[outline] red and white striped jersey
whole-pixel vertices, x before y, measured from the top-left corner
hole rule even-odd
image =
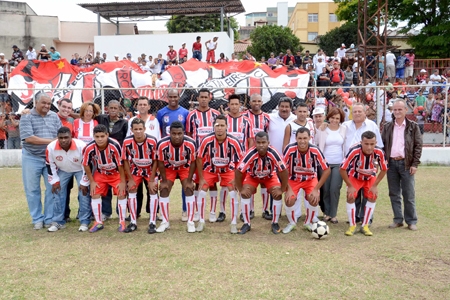
[[[204,137],[209,134],[213,132],[213,124],[215,119],[221,112],[211,108],[206,111],[202,112],[196,109],[190,112],[189,113],[186,120],[186,133],[191,134],[198,146]]]
[[[275,173],[285,170],[286,166],[282,158],[276,150],[276,149],[269,145],[266,156],[261,157],[255,147],[253,147],[246,152],[239,165],[237,169],[243,173],[248,173],[252,177],[260,179],[271,178],[278,175]]]
[[[323,170],[330,168],[324,157],[323,154],[317,146],[310,144],[308,149],[305,153],[301,153],[298,149],[297,143],[292,143],[287,145],[284,151],[284,160],[288,168],[289,172],[289,179],[300,182],[308,181],[314,179],[317,175],[317,168],[319,164]]]
[[[228,114],[227,117],[227,123],[228,127],[227,129],[227,133],[234,137],[238,139],[244,149],[248,149],[248,139],[254,138],[254,135],[250,120],[246,117],[242,115],[236,118],[233,117]]]
[[[253,134],[255,135],[259,132],[264,131],[264,132],[268,132],[270,121],[270,119],[269,114],[262,112],[259,114],[255,114],[250,110],[248,110],[243,113],[243,116],[247,117],[250,121],[251,126],[253,130]]]
[[[203,162],[203,171],[213,173],[224,173],[235,169],[235,165],[238,164],[243,152],[242,144],[234,137],[228,134],[226,139],[221,144],[217,139],[214,132],[206,136],[203,140],[198,151],[198,157],[201,157]]]
[[[95,142],[95,141],[90,142],[86,147],[83,152],[83,160],[82,162],[83,166],[96,166],[96,170],[101,174],[108,175],[112,175],[119,174],[118,167],[123,165],[122,159],[121,148],[119,142],[111,138],[108,138],[108,144],[104,150],[100,150]]]
[[[126,137],[123,143],[122,152],[122,159],[129,161],[130,165],[131,174],[137,176],[146,177],[150,177],[152,169],[152,164],[156,159],[157,145],[157,141],[155,137],[146,134],[146,138],[144,142],[140,143],[136,142],[133,135]]]
[[[377,172],[377,165],[384,171],[388,169],[384,151],[380,147],[376,146],[373,153],[370,155],[365,155],[362,150],[362,144],[357,144],[350,149],[343,162],[340,168],[346,170],[349,177],[355,178],[359,180],[369,180],[375,176]]]
[[[197,149],[195,141],[191,138],[187,136],[184,136],[182,144],[178,147],[174,147],[171,142],[170,136],[166,136],[159,141],[157,145],[157,159],[163,162],[166,169],[178,170],[186,168],[189,168],[192,163],[195,163],[196,157],[196,153]]]
[[[94,137],[93,131],[94,127],[99,124],[96,120],[92,120],[89,122],[84,122],[79,118],[80,119],[75,119],[73,123],[73,137],[83,141],[86,143],[93,141],[93,135]]]

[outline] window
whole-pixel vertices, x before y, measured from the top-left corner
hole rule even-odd
[[[309,42],[313,41],[317,38],[318,34],[317,32],[308,32],[308,42]]]
[[[308,22],[318,22],[318,14],[308,14]]]
[[[273,13],[267,13],[268,18],[269,17],[273,17]]]
[[[330,13],[329,16],[329,22],[338,22],[338,18],[337,18],[336,14]]]

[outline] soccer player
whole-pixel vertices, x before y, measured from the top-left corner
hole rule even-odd
[[[121,154],[121,147],[117,141],[109,137],[108,128],[102,124],[95,126],[93,131],[94,135],[94,140],[87,145],[83,152],[83,158],[82,163],[87,177],[90,183],[90,193],[92,198],[91,205],[95,221],[94,225],[90,228],[89,232],[96,232],[104,228],[102,218],[102,203],[101,196],[107,196],[108,188],[111,187],[114,195],[118,195],[119,221],[119,231],[124,232],[126,228],[125,223],[125,217],[127,205],[126,192],[126,181]],[[90,170],[92,166],[96,166],[94,170]]]
[[[237,233],[236,223],[238,207],[238,199],[235,191],[234,178],[234,166],[238,164],[243,152],[242,144],[240,144],[239,140],[227,133],[227,118],[222,115],[218,115],[214,122],[214,132],[206,136],[199,147],[197,159],[197,169],[199,177],[199,183],[200,191],[197,200],[197,206],[200,212],[200,220],[196,229],[197,233],[203,231],[205,223],[204,218],[204,212],[206,193],[209,187],[214,187],[216,182],[220,182],[220,187],[228,187],[231,200],[231,233]],[[210,210],[215,212],[215,207]]]
[[[141,119],[135,118],[131,123],[132,136],[128,136],[124,141],[122,151],[122,159],[124,164],[124,168],[128,181],[127,185],[128,189],[128,205],[130,212],[130,223],[125,230],[126,233],[132,232],[137,229],[137,217],[138,213],[137,208],[137,187],[143,182],[149,186],[148,191],[150,195],[150,202],[149,209],[150,217],[148,233],[154,233],[156,226],[156,212],[158,205],[157,188],[155,180],[157,167],[156,156],[156,152],[157,142],[156,138],[145,133],[145,122]]]
[[[249,216],[251,197],[256,191],[257,186],[261,183],[264,183],[269,192],[274,197],[273,207],[272,232],[279,233],[280,229],[278,223],[282,201],[282,192],[287,190],[288,180],[288,172],[285,163],[274,147],[269,144],[269,135],[265,132],[258,132],[255,137],[256,146],[248,150],[235,171],[235,184],[237,189],[241,195],[241,209],[244,219],[244,224],[238,233],[243,234],[251,230],[250,215]]]
[[[330,173],[329,167],[322,153],[318,147],[309,143],[311,137],[309,129],[301,126],[296,132],[296,142],[288,145],[284,151],[284,159],[289,171],[289,184],[288,191],[285,198],[286,206],[286,214],[290,223],[283,229],[283,233],[288,233],[295,228],[297,221],[295,210],[295,202],[299,202],[298,195],[300,188],[304,190],[308,204],[306,208],[306,216],[304,226],[307,230],[311,231],[311,225],[318,213],[318,205],[320,198],[320,188],[325,182]],[[323,175],[318,182],[317,178],[317,169],[319,164],[323,171]]]
[[[260,94],[252,94],[250,98],[250,110],[244,111],[243,115],[247,117],[250,121],[251,126],[253,130],[254,135],[261,131],[268,132],[270,122],[270,118],[268,114],[263,112],[261,109],[263,103],[262,98]],[[268,220],[272,220],[272,214],[268,211],[269,203],[269,196],[266,188],[262,182],[261,185],[261,196],[263,204],[262,207],[262,217]],[[220,199],[223,199],[221,191]]]
[[[373,235],[369,228],[369,221],[372,217],[375,207],[378,191],[377,187],[385,175],[388,169],[384,151],[380,148],[376,146],[377,140],[375,133],[371,131],[365,131],[361,136],[361,143],[351,147],[344,160],[341,166],[340,172],[343,179],[347,186],[347,212],[350,226],[344,235],[351,236],[354,234],[356,229],[355,210],[355,198],[357,197],[359,190],[363,189],[363,196],[368,199],[367,203],[364,210],[364,216],[360,231],[367,236]],[[380,170],[377,177],[377,170],[379,166]]]
[[[194,185],[192,180],[196,165],[196,159],[195,155],[197,150],[195,141],[191,138],[185,135],[183,126],[181,122],[175,121],[170,126],[170,135],[160,140],[157,145],[157,152],[158,168],[160,172],[161,179],[160,186],[160,207],[163,220],[156,232],[161,233],[170,228],[169,217],[169,196],[175,180],[178,176],[180,180],[186,196],[187,212],[188,216],[187,227],[187,231],[191,233],[196,232],[194,221]]]

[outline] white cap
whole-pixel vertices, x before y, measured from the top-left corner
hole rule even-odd
[[[186,42],[184,42],[180,45],[182,45],[186,44]]]
[[[45,47],[46,45],[45,44],[41,44],[41,47]]]
[[[390,107],[388,108],[393,107],[393,102],[389,102],[388,107]]]
[[[425,73],[428,72],[424,69],[422,69],[421,68],[420,73],[425,72]]]
[[[344,43],[343,44],[342,42],[341,47],[346,47]]]
[[[355,47],[353,43],[352,45],[351,43],[350,48],[354,48]]]
[[[119,57],[119,55],[117,54],[115,54],[114,57]]]
[[[216,35],[214,35],[213,38],[218,38],[218,36]]]
[[[325,112],[323,108],[319,107],[318,107],[314,109],[312,115],[316,115],[320,114],[325,115]]]
[[[4,53],[0,53],[0,56],[4,56],[5,54]]]

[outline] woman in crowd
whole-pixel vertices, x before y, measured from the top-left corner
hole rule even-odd
[[[80,118],[74,120],[73,129],[74,127],[74,137],[88,143],[93,140],[93,129],[98,123],[94,118],[100,114],[100,107],[96,104],[92,102],[83,103],[80,109]]]
[[[323,153],[330,166],[331,173],[323,187],[324,193],[324,221],[328,222],[329,221],[334,224],[338,223],[337,217],[337,212],[340,195],[340,191],[342,186],[342,178],[340,174],[340,165],[344,158],[344,144],[346,131],[346,127],[342,125],[345,118],[344,112],[339,108],[334,107],[329,110],[327,117],[329,124],[325,131],[317,130],[315,140],[315,142]]]
[[[439,92],[436,96],[435,100],[434,100],[431,112],[431,120],[433,124],[432,127],[432,132],[434,132],[439,133],[440,125],[441,127],[440,123],[442,122],[441,115],[442,111],[444,108],[444,101],[443,101],[440,93]]]

